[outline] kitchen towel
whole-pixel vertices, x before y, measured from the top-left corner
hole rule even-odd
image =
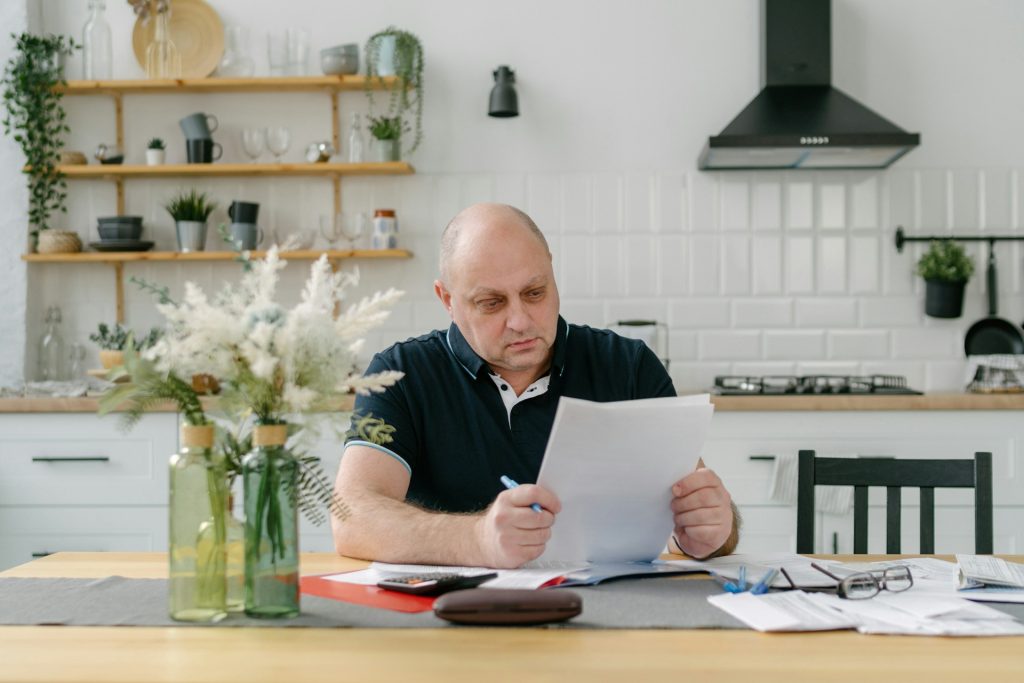
[[[775,457],[770,486],[769,495],[773,501],[789,505],[797,505],[798,475],[798,457],[794,454],[782,454]],[[838,515],[847,514],[851,509],[853,486],[817,486],[815,499],[816,509],[822,512]],[[857,457],[853,454],[821,454],[822,457]]]

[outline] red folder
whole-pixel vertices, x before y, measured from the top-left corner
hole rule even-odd
[[[408,613],[424,612],[432,609],[435,598],[408,594],[379,588],[375,586],[352,584],[327,579],[325,574],[300,577],[300,590],[304,594],[372,607]]]

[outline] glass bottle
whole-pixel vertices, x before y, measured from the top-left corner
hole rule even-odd
[[[283,447],[287,436],[287,425],[257,425],[253,431],[253,450],[243,459],[243,482],[245,517],[245,614],[258,618],[280,618],[293,617],[299,614],[299,574],[297,501],[298,465],[294,457]]]
[[[104,16],[105,0],[88,0],[89,17],[83,29],[83,78],[87,80],[106,80],[112,78],[112,49],[111,28]]]
[[[245,564],[244,545],[244,523],[234,516],[234,497],[229,495],[227,523],[227,562],[226,569],[227,591],[227,612],[243,612],[245,605],[245,595],[244,568]]]
[[[225,47],[224,54],[217,68],[217,76],[222,77],[251,77],[255,70],[254,60],[248,53],[248,34],[245,27],[237,25],[228,25],[225,29]]]
[[[181,429],[181,450],[170,458],[169,549],[169,612],[172,619],[193,622],[214,622],[226,617],[226,538],[227,492],[226,475],[223,457],[212,449],[214,428],[210,425],[183,425]]]
[[[62,318],[60,307],[55,306],[48,306],[44,321],[45,327],[39,342],[37,378],[41,381],[59,381],[64,379],[64,360],[65,356],[64,345],[60,329]]]
[[[80,343],[76,342],[71,344],[70,351],[68,357],[69,363],[66,375],[67,379],[72,380],[80,380],[85,374],[84,361],[86,354],[85,347]]]
[[[157,12],[153,17],[155,23],[152,40],[146,48],[145,67],[147,77],[155,79],[180,78],[181,74],[181,64],[180,53],[170,37],[168,15],[167,11]]]
[[[359,113],[353,112],[351,118],[350,131],[348,141],[348,161],[351,163],[360,163],[364,161],[365,153],[365,141],[362,130]]]

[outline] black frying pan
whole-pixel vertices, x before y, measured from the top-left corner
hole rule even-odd
[[[1007,354],[1024,354],[1024,337],[1018,327],[1009,321],[997,316],[997,280],[994,247],[991,243],[989,249],[986,277],[989,305],[989,316],[973,323],[966,333],[964,345],[966,355]]]

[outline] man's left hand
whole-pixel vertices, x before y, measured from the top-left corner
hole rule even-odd
[[[674,537],[680,548],[689,556],[699,559],[705,558],[720,550],[729,538],[733,528],[733,511],[731,505],[731,497],[720,479],[712,470],[701,467],[674,484],[672,488],[673,496],[671,507],[674,518]]]

